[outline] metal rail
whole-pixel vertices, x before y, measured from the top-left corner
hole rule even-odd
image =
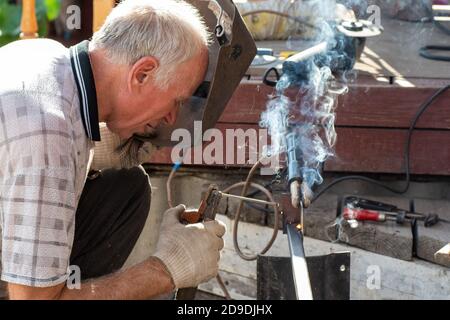
[[[292,266],[292,271],[296,296],[298,300],[313,300],[312,292],[309,275],[305,255],[303,241],[303,235],[302,231],[292,224],[288,224],[286,227]]]

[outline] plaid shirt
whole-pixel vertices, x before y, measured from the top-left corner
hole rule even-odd
[[[87,53],[87,42],[74,47],[70,51],[55,41],[41,39],[15,42],[0,49],[0,224],[2,231],[2,270],[1,279],[8,282],[38,287],[47,287],[62,283],[67,280],[70,255],[74,237],[75,215],[93,153],[94,140],[99,140],[98,119],[94,83]]]

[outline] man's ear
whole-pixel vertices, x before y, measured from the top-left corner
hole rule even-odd
[[[138,90],[149,83],[149,82],[153,81],[155,72],[159,66],[158,60],[154,57],[148,56],[149,57],[144,57],[140,59],[133,65],[131,69],[130,74],[128,81],[130,88],[133,91]]]

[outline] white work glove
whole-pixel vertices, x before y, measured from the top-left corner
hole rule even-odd
[[[224,242],[222,238],[226,231],[225,225],[219,221],[210,221],[187,225],[183,224],[179,221],[181,213],[186,209],[182,204],[176,207],[168,210],[164,213],[159,240],[157,246],[156,252],[154,256],[160,259],[164,263],[171,275],[176,288],[195,287],[201,283],[207,281],[217,275],[220,256],[220,251],[224,247]]]
[[[115,152],[116,148],[121,144],[122,140],[108,129],[105,123],[101,123],[100,126],[101,141],[95,143],[94,153],[94,157],[91,165],[90,170],[99,170],[112,168],[119,169],[131,166],[128,163],[126,166],[123,160],[117,152]],[[151,153],[154,149],[151,143],[146,142],[139,151],[138,160],[132,165],[136,166],[148,161]]]

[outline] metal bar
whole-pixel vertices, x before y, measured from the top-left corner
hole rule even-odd
[[[293,279],[294,281],[294,286],[296,294],[298,300],[313,300],[311,285],[305,255],[303,243],[303,236],[302,232],[298,230],[295,226],[291,224],[287,224],[287,234],[291,258]]]
[[[435,11],[450,11],[450,5],[434,5],[433,4],[432,9]]]
[[[279,205],[275,202],[270,202],[258,199],[256,199],[245,197],[229,194],[225,193],[221,193],[223,197],[233,198],[246,201],[248,202],[252,202],[262,204],[273,206]]]
[[[302,51],[290,57],[285,61],[289,62],[293,62],[297,63],[303,61],[304,61],[316,55],[321,54],[327,51],[328,42],[324,41],[312,47]]]
[[[434,19],[434,21],[443,22],[448,22],[450,21],[450,17],[441,17],[435,16]]]

